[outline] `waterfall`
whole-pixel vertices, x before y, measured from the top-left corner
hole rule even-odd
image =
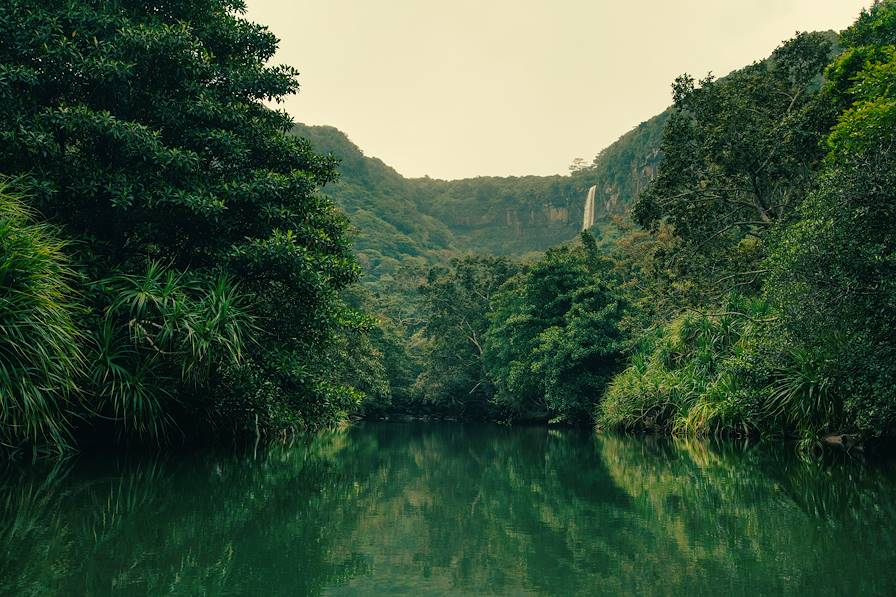
[[[584,209],[583,226],[582,230],[586,230],[593,226],[595,217],[595,199],[597,187],[596,185],[589,187]]]

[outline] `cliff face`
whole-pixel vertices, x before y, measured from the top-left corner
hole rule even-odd
[[[669,112],[664,112],[635,128],[599,154],[590,166],[569,176],[496,178],[490,177],[452,181],[421,179],[413,181],[418,187],[417,197],[427,197],[428,206],[421,207],[447,225],[458,239],[471,250],[510,255],[543,250],[574,238],[582,228],[589,188],[595,187],[593,224],[608,220],[611,216],[624,215],[656,174],[662,158],[660,147],[662,131]]]
[[[458,239],[462,250],[514,255],[536,250],[542,250],[575,237],[582,215],[581,192],[576,181],[567,176],[533,177],[488,177],[451,181],[416,179],[411,182],[418,191],[414,194],[422,200],[421,208],[447,225]]]
[[[620,215],[625,214],[642,191],[656,175],[662,156],[660,150],[663,129],[669,114],[669,110],[643,123],[600,152],[590,167],[578,172],[574,176],[597,186],[595,206],[595,222],[603,220],[612,215]]]
[[[582,228],[588,189],[595,186],[593,223],[598,223],[613,215],[623,215],[655,174],[661,158],[659,150],[662,129],[668,113],[664,113],[635,128],[599,154],[591,166],[569,176],[483,177],[451,181],[428,179],[407,179],[381,161],[367,156],[336,128],[296,125],[294,133],[309,140],[318,151],[331,153],[341,161],[341,180],[324,189],[348,215],[358,233],[355,242],[363,267],[375,276],[393,272],[409,259],[421,265],[438,262],[450,253],[467,252],[518,255],[531,251],[541,251],[574,238]]]

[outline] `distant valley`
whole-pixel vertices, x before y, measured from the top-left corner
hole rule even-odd
[[[625,213],[655,174],[661,160],[660,147],[663,127],[668,116],[668,110],[639,125],[597,155],[592,163],[564,176],[482,177],[449,181],[426,178],[406,178],[379,159],[368,156],[342,132],[334,127],[296,124],[293,134],[307,139],[318,151],[331,154],[339,160],[340,180],[324,189],[348,215],[356,231],[355,246],[362,266],[372,279],[394,274],[400,266],[426,266],[443,261],[449,256],[468,252],[513,256],[542,251],[573,239],[581,229],[586,195],[591,186],[596,185],[595,223],[600,224]]]

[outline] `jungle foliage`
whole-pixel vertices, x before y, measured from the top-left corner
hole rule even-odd
[[[893,436],[896,412],[892,389],[896,377],[891,329],[896,321],[893,280],[894,239],[896,86],[896,3],[889,0],[875,3],[832,45],[825,35],[801,34],[781,46],[771,58],[718,82],[706,78],[698,87],[688,75],[675,81],[676,110],[667,126],[663,143],[665,158],[656,180],[635,206],[634,215],[647,227],[668,226],[676,240],[657,254],[660,266],[681,290],[681,316],[673,312],[643,336],[648,339],[632,355],[628,369],[615,379],[595,416],[603,426],[708,433],[774,434],[799,436],[809,446],[824,434],[851,434],[869,440]]]
[[[890,332],[896,323],[896,196],[896,0],[878,1],[843,33],[798,33],[767,58],[721,78],[683,75],[673,83],[673,107],[629,132],[589,163],[577,159],[569,176],[410,180],[362,152],[335,128],[298,125],[271,105],[298,89],[295,69],[269,64],[278,42],[266,28],[246,21],[241,0],[66,2],[8,1],[0,11],[0,409],[0,444],[59,450],[82,441],[155,441],[245,434],[283,436],[357,415],[376,417],[400,414],[564,423],[671,433],[797,436],[809,445],[825,434],[848,434],[871,440],[896,434],[896,355]],[[585,192],[597,185],[598,223],[578,238]]]
[[[358,277],[344,216],[318,189],[336,177],[333,159],[316,155],[308,142],[291,135],[289,115],[264,105],[298,90],[294,68],[268,65],[278,41],[265,27],[245,21],[240,0],[73,2],[9,1],[0,11],[0,172],[9,177],[2,204],[4,235],[2,293],[4,400],[3,443],[63,445],[70,435],[157,439],[176,431],[186,439],[216,429],[277,434],[336,420],[354,408],[363,393],[331,375],[343,365],[339,338],[370,326],[344,302],[342,291]]]
[[[466,385],[487,389],[488,417],[597,423],[598,427],[669,433],[798,437],[807,448],[826,435],[846,435],[870,441],[893,437],[896,413],[892,390],[896,377],[892,332],[896,319],[894,211],[896,160],[896,2],[877,2],[843,33],[798,33],[767,58],[722,78],[681,76],[673,84],[674,106],[662,116],[663,130],[657,174],[637,195],[632,210],[633,221],[606,217],[576,244],[568,244],[522,260],[500,288],[475,304],[448,301],[462,313],[452,315],[455,327],[475,318],[484,346],[457,335],[457,342],[447,342],[445,320],[424,316],[419,329],[434,346],[445,340],[444,351],[432,350],[424,356],[424,371],[440,372],[419,378],[418,389],[428,400],[442,400],[433,380],[444,383],[447,362],[469,363]],[[470,259],[424,284],[426,300],[449,297],[471,263],[488,264]],[[466,392],[452,388],[451,401],[465,400]]]

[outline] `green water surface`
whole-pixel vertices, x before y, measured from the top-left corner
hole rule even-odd
[[[379,594],[722,595],[883,595],[896,593],[896,469],[892,461],[871,463],[847,457],[802,461],[788,447],[611,436],[565,430],[458,425],[370,423],[284,446],[222,452],[82,455],[63,462],[0,467],[0,595],[375,595]]]

